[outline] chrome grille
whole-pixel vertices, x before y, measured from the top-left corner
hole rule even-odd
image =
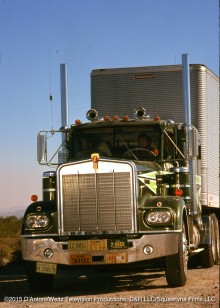
[[[133,210],[132,200],[130,172],[113,172],[109,173],[73,174],[66,174],[62,175],[62,195],[63,229],[64,233],[84,232],[88,233],[93,232],[105,232],[112,233],[120,231],[121,232],[130,232],[133,230],[132,217]]]

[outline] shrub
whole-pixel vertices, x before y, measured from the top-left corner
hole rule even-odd
[[[20,256],[21,255],[20,250],[20,230],[22,221],[23,220],[14,216],[10,216],[8,217],[0,217],[0,266],[3,266],[8,264],[8,263],[16,261]]]

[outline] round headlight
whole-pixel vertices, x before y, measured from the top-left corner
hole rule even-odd
[[[46,227],[48,225],[49,221],[48,217],[46,216],[39,216],[37,220],[37,226],[40,227]]]
[[[170,221],[171,217],[171,213],[168,211],[164,212],[161,212],[158,218],[158,221],[162,223],[166,223]]]
[[[159,224],[168,223],[170,221],[171,217],[172,217],[170,212],[168,211],[153,211],[149,213],[148,213],[146,217],[146,221],[151,224]]]
[[[26,220],[26,223],[28,227],[32,228],[35,224],[36,220],[36,216],[35,216],[31,215],[33,216],[28,216]]]
[[[153,212],[147,215],[147,221],[151,223],[157,222],[158,218],[158,213],[157,212]]]
[[[30,228],[44,228],[48,226],[49,222],[49,218],[45,215],[31,215],[27,217],[26,221],[26,225]]]

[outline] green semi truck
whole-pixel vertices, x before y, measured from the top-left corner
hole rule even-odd
[[[172,121],[172,109],[168,119],[162,119],[159,112],[151,116],[146,113],[147,106],[135,107],[133,117],[129,117],[126,110],[121,114],[105,114],[101,117],[93,107],[87,113],[87,124],[77,120],[69,128],[66,124],[65,119],[66,111],[63,112],[64,118],[61,129],[57,131],[41,131],[38,135],[38,160],[40,164],[53,165],[52,159],[47,158],[47,141],[57,133],[62,133],[62,146],[59,150],[59,159],[55,169],[43,172],[42,201],[34,200],[27,208],[24,216],[21,233],[22,254],[27,266],[27,276],[32,291],[48,291],[52,286],[54,277],[59,266],[66,266],[73,269],[86,268],[102,269],[107,267],[121,269],[135,265],[149,265],[154,260],[164,268],[168,285],[172,287],[183,286],[186,282],[188,265],[193,263],[205,267],[211,267],[219,262],[219,229],[218,225],[219,211],[219,192],[213,191],[213,204],[211,204],[211,191],[207,191],[208,171],[204,174],[203,141],[199,132],[191,123],[189,97],[190,92],[183,93],[185,120],[181,122]],[[182,74],[183,88],[189,84],[189,68],[187,55],[183,55]],[[139,80],[149,79],[146,74],[141,77],[139,72]],[[218,161],[212,161],[215,165],[219,167]],[[219,176],[215,180],[219,183]],[[218,146],[220,141],[216,140]]]

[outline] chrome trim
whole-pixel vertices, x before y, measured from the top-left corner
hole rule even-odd
[[[156,234],[154,235],[158,234],[162,234],[167,233],[165,234],[170,233],[178,233],[182,232],[182,229],[176,229],[178,230],[174,229],[176,230],[155,230],[149,231],[148,229],[147,234]],[[146,231],[140,231],[137,233],[142,234],[146,234]],[[155,227],[155,229],[157,228],[159,227]]]
[[[92,121],[92,122],[97,120],[98,118],[98,113],[95,109],[91,109],[87,111],[86,116],[88,120]]]
[[[99,167],[98,171],[94,171],[91,159],[78,162],[64,164],[58,167],[57,172],[57,189],[58,211],[58,232],[60,236],[66,235],[83,234],[106,234],[104,233],[112,234],[133,233],[137,232],[137,172],[135,164],[131,161],[121,161],[115,160],[99,159]],[[78,184],[79,182],[79,175],[87,175],[95,174],[95,178],[98,174],[111,173],[115,172],[113,166],[121,172],[117,173],[123,173],[123,166],[127,166],[126,171],[130,173],[130,197],[131,203],[130,208],[131,230],[115,231],[111,230],[111,231],[106,230],[100,233],[98,227],[95,233],[92,231],[82,230],[80,218],[81,218],[80,211],[80,195],[78,195],[78,210],[79,220],[78,222],[80,227],[78,231],[74,230],[74,232],[69,230],[64,231],[64,218],[63,195],[63,185],[62,176],[67,175],[78,175]],[[98,223],[99,217],[96,208],[96,218]],[[116,219],[114,219],[115,223],[116,226]],[[97,194],[97,188],[95,193]],[[97,205],[97,199],[95,204]],[[113,186],[113,191],[115,188]],[[116,213],[116,210],[113,211]],[[115,182],[113,185],[115,186]]]
[[[21,238],[32,238],[41,237],[43,238],[48,237],[52,237],[56,236],[57,238],[58,234],[57,233],[51,234],[44,234],[40,233],[42,234],[32,234],[24,235],[20,235]]]
[[[71,265],[71,255],[75,255],[84,254],[90,255],[92,260],[92,256],[103,256],[103,261],[92,261],[90,266],[99,265],[106,265],[105,261],[107,253],[123,253],[126,257],[126,263],[131,263],[141,261],[148,260],[175,254],[178,252],[178,234],[173,232],[174,233],[168,234],[166,233],[160,234],[160,240],[158,240],[158,234],[152,234],[144,235],[139,239],[129,239],[128,242],[130,242],[132,247],[126,249],[110,250],[102,250],[68,251],[68,241],[55,242],[52,238],[43,239],[23,238],[21,239],[22,255],[23,259],[27,260],[45,262],[50,262],[54,263],[61,264]],[[51,259],[47,259],[44,255],[44,250],[47,248],[52,249],[54,253],[53,257]],[[147,256],[144,252],[144,248],[147,244],[153,247],[153,253]],[[111,266],[115,266],[112,263]]]

